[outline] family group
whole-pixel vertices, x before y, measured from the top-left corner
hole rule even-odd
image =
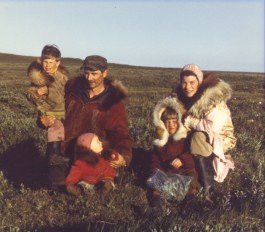
[[[42,50],[40,58],[30,64],[27,72],[31,85],[25,91],[27,97],[38,109],[37,125],[47,131],[47,148],[46,152],[49,181],[51,188],[56,189],[63,187],[67,192],[75,196],[79,196],[87,189],[97,188],[103,196],[108,196],[115,186],[115,178],[123,167],[129,166],[132,159],[132,146],[133,142],[129,134],[128,119],[124,101],[128,96],[128,92],[121,82],[108,77],[108,63],[106,58],[96,55],[86,56],[80,69],[80,75],[70,78],[67,70],[61,63],[61,53],[57,45],[46,45]],[[151,163],[149,172],[151,177],[156,170],[161,170],[167,173],[173,173],[193,177],[186,196],[195,196],[202,187],[206,199],[210,200],[210,190],[214,181],[223,182],[230,169],[234,169],[234,162],[228,152],[236,145],[230,111],[226,103],[231,98],[232,90],[228,83],[220,79],[214,73],[204,73],[196,64],[187,64],[181,69],[179,77],[179,84],[168,96],[157,103],[153,111],[153,121],[157,137],[153,143]],[[150,189],[150,206],[161,204],[160,192],[155,189]]]

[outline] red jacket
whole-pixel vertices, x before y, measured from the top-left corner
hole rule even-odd
[[[66,154],[73,154],[74,141],[78,136],[84,133],[96,133],[101,139],[105,139],[109,144],[109,148],[121,154],[129,165],[132,155],[131,149],[132,145],[132,141],[130,135],[129,135],[127,115],[124,104],[122,100],[126,97],[126,91],[120,82],[107,79],[104,80],[105,89],[102,93],[90,99],[88,93],[88,81],[82,76],[80,76],[67,83],[66,91],[65,95],[66,99],[65,103],[66,107],[66,116],[64,124],[65,130],[65,141],[63,147]]]
[[[71,168],[70,172],[67,177],[65,181],[66,184],[75,184],[79,182],[80,181],[84,181],[88,183],[88,184],[92,184],[94,185],[103,180],[114,180],[114,178],[116,174],[116,170],[110,166],[109,162],[104,159],[100,157],[99,156],[99,161],[96,165],[95,167],[94,167],[86,162],[81,160],[76,160],[74,164]]]

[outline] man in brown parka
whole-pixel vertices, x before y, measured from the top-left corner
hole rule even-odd
[[[77,137],[84,133],[94,133],[102,139],[108,142],[108,147],[118,153],[118,158],[110,162],[111,166],[118,168],[129,165],[132,157],[132,153],[131,149],[132,143],[128,128],[128,119],[123,100],[127,97],[127,91],[121,82],[107,78],[108,72],[107,68],[108,64],[106,59],[101,56],[94,55],[86,57],[81,68],[84,73],[69,81],[66,86],[65,97],[65,103],[66,115],[64,124],[65,130],[65,140],[63,144],[63,153],[67,155],[70,159],[74,159],[74,151],[73,150],[75,143]]]

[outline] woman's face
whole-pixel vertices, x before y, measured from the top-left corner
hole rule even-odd
[[[188,97],[193,97],[196,93],[197,92],[199,87],[199,83],[196,77],[192,75],[188,75],[190,76],[184,76],[181,83],[182,90],[184,94]]]

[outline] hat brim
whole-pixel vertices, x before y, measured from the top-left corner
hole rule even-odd
[[[80,66],[82,67],[79,69],[85,70],[94,71],[101,70],[99,68],[91,65],[88,66],[88,65],[84,66]]]

